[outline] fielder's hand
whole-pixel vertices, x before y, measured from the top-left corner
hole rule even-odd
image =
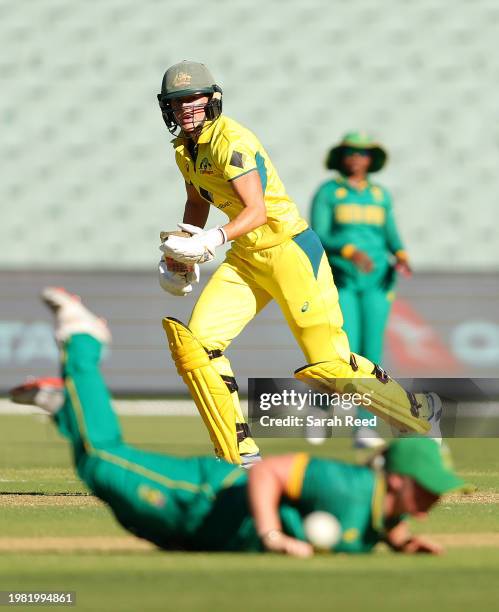
[[[358,269],[362,272],[367,274],[372,272],[374,268],[373,262],[369,256],[363,251],[359,250],[355,250],[351,256],[350,259]]]
[[[439,544],[421,536],[413,536],[407,540],[400,549],[400,552],[407,554],[416,554],[421,553],[437,555],[441,555],[444,551],[443,547]]]
[[[296,539],[285,534],[279,530],[272,530],[262,536],[262,543],[267,551],[285,554],[301,558],[307,558],[313,556],[314,552],[311,544],[307,542]]]
[[[201,264],[213,260],[216,248],[224,244],[227,239],[225,232],[220,226],[204,232],[201,228],[189,224],[179,223],[178,226],[181,231],[189,233],[190,237],[183,237],[171,235],[161,244],[160,248],[165,257],[187,264]]]
[[[406,259],[403,259],[397,258],[395,265],[395,267],[396,271],[406,278],[410,278],[413,274],[412,269],[409,263]]]

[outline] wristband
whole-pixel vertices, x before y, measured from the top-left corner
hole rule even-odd
[[[350,259],[357,249],[356,249],[355,245],[351,244],[348,244],[342,247],[340,252],[342,257],[347,258],[345,259]]]
[[[217,226],[209,230],[200,234],[200,239],[206,248],[213,254],[214,254],[216,248],[220,247],[226,242],[227,238],[226,234],[222,227]],[[194,235],[193,238],[197,238]]]
[[[226,232],[223,227],[219,226],[218,228],[221,233],[223,237],[223,241],[222,244],[226,244],[228,240]]]

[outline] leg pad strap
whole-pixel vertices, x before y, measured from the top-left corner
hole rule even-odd
[[[306,366],[295,371],[295,377],[322,392],[331,393],[359,393],[362,397],[367,393],[369,401],[362,404],[365,408],[403,432],[427,433],[431,427],[426,420],[419,417],[419,406],[413,394],[408,393],[395,381],[389,377],[383,370],[366,359],[353,354],[349,364],[341,360],[315,363]]]
[[[167,336],[171,353],[176,365],[177,371],[188,387],[195,403],[208,430],[217,455],[232,463],[241,463],[237,442],[235,409],[228,385],[211,363],[210,356],[201,343],[186,326],[176,319],[167,317],[163,319],[163,326]]]

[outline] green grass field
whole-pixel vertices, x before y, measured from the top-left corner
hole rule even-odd
[[[462,610],[472,607],[482,610],[496,610],[499,591],[499,439],[451,440],[457,470],[480,489],[478,494],[461,502],[454,498],[444,500],[426,523],[413,525],[417,531],[428,533],[450,545],[444,557],[405,557],[380,550],[370,556],[320,555],[305,561],[269,555],[166,553],[143,547],[116,525],[107,508],[89,496],[72,470],[69,447],[44,417],[0,415],[0,590],[76,590],[78,610],[220,610],[358,610]],[[181,455],[211,453],[200,419],[189,417],[127,417],[122,419],[127,440],[144,448]],[[305,449],[317,455],[356,460],[347,439],[332,440],[319,447],[311,447],[299,439],[261,440],[265,454]]]

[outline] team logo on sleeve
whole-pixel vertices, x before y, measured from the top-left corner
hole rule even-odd
[[[345,542],[353,542],[359,538],[360,534],[358,529],[354,528],[350,528],[346,530],[345,530],[343,534],[342,540]]]
[[[230,161],[230,165],[234,167],[243,168],[244,168],[243,154],[241,152],[234,150],[232,153]]]
[[[145,484],[139,486],[137,493],[140,499],[149,504],[160,509],[166,505],[166,499],[164,494],[158,489],[149,486]]]
[[[204,157],[201,161],[199,165],[199,173],[204,175],[208,174],[209,175],[213,174],[213,169],[207,157]]]

